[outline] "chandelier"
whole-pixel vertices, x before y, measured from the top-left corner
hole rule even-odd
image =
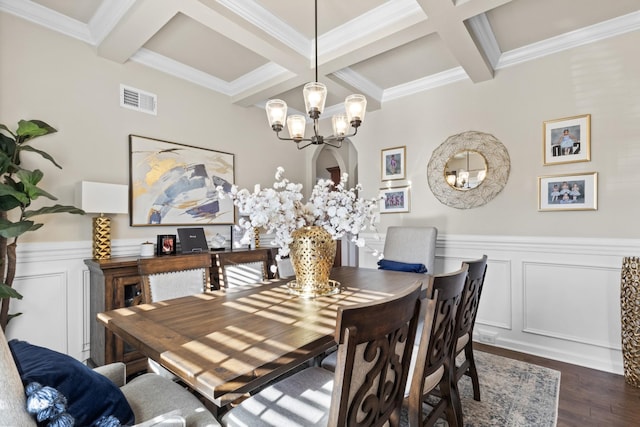
[[[353,94],[346,97],[345,104],[346,114],[337,114],[332,117],[333,136],[325,137],[319,134],[319,125],[318,121],[324,109],[327,93],[326,85],[318,82],[318,47],[317,0],[315,0],[315,81],[308,83],[304,86],[303,93],[306,109],[313,124],[313,135],[309,138],[305,138],[306,117],[302,115],[292,115],[287,118],[287,105],[285,101],[278,99],[269,100],[265,107],[270,126],[276,133],[278,139],[286,141],[294,141],[298,149],[302,149],[308,146],[326,144],[337,148],[341,147],[344,138],[356,135],[358,128],[364,119],[367,102],[365,96],[358,94]],[[290,137],[285,139],[279,135],[286,121]],[[348,133],[350,127],[354,128],[352,133]]]

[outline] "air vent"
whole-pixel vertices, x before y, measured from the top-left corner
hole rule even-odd
[[[120,85],[120,105],[123,107],[150,114],[157,115],[157,96],[153,94],[134,88],[122,85]]]

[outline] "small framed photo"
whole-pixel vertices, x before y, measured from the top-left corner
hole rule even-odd
[[[549,165],[569,163],[590,161],[590,114],[577,116],[553,120],[545,121],[543,127],[543,147],[544,165]]]
[[[597,210],[597,172],[588,172],[590,173],[546,176],[539,177],[538,181],[539,199],[538,211],[544,211],[579,210]]]
[[[406,146],[389,148],[381,150],[381,173],[382,181],[405,179],[406,173]]]
[[[409,186],[403,186],[405,187],[386,188],[382,188],[380,193],[383,197],[380,201],[380,213],[386,214],[387,213],[404,213],[410,211],[410,201]]]
[[[170,255],[176,255],[176,235],[157,235],[157,241],[156,252],[157,256]]]

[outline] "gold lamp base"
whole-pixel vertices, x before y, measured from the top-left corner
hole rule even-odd
[[[110,227],[111,219],[101,214],[101,216],[93,218],[93,255],[94,259],[102,260],[111,258],[111,250]]]

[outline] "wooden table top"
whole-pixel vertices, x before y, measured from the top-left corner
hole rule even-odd
[[[342,283],[342,293],[310,300],[288,294],[285,279],[261,285],[219,290],[176,299],[118,309],[98,314],[96,318],[109,329],[150,358],[158,362],[178,376],[186,383],[218,406],[225,405],[242,393],[249,391],[334,346],[334,334],[338,307],[379,300],[391,296],[419,280],[426,287],[428,275],[349,267],[333,268],[330,278]]]

